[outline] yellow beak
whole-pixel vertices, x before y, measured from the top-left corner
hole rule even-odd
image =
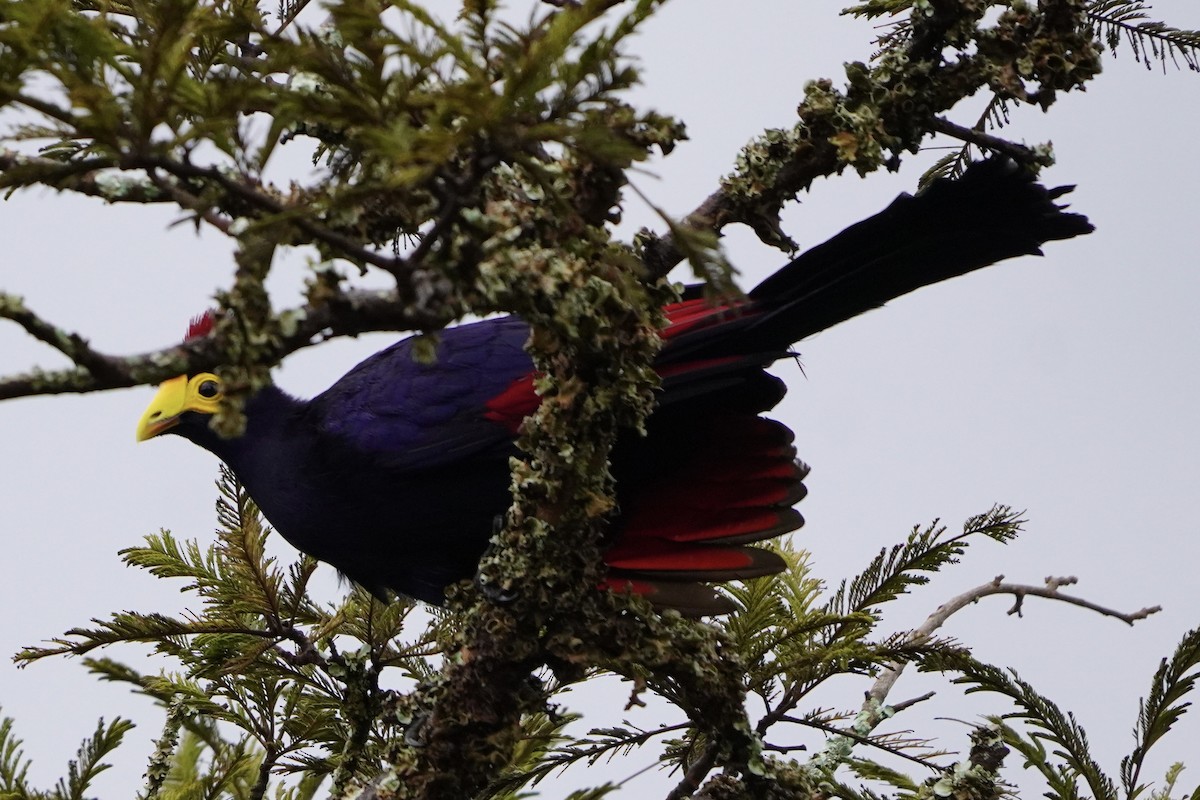
[[[162,383],[154,397],[139,421],[136,432],[136,441],[141,442],[165,432],[177,424],[179,416],[185,409],[188,385],[188,376],[182,375]]]

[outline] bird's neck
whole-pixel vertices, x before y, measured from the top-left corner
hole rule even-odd
[[[306,499],[313,496],[309,489],[315,476],[305,475],[300,465],[311,464],[315,435],[304,414],[306,404],[273,386],[266,386],[250,398],[245,404],[246,428],[241,436],[223,439],[205,425],[184,434],[198,444],[218,456],[236,475],[271,523],[278,529],[285,530],[306,513]]]

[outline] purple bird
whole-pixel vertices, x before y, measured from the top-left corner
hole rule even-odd
[[[730,600],[706,584],[773,574],[785,568],[780,557],[753,544],[796,530],[804,523],[794,506],[805,494],[806,466],[797,460],[789,428],[763,416],[781,400],[787,388],[764,369],[789,354],[793,343],[920,287],[1020,255],[1039,254],[1042,243],[1088,233],[1092,225],[1053,202],[1072,187],[1044,188],[1010,162],[994,159],[973,165],[959,180],[938,180],[917,196],[901,195],[888,208],[796,258],[736,302],[713,307],[691,286],[682,301],[668,306],[664,347],[656,363],[663,385],[644,438],[631,431],[621,437],[611,457],[620,508],[611,520],[607,588],[643,593],[657,604],[695,615],[728,612]],[[511,315],[444,330],[433,363],[415,361],[410,337],[364,360],[322,394],[304,401],[268,385],[246,403],[247,425],[243,436],[223,440],[207,426],[223,391],[220,377],[212,373],[180,376],[162,384],[136,429],[140,441],[168,432],[185,437],[220,457],[238,476],[271,524],[296,548],[330,564],[381,599],[394,592],[438,604],[448,584],[473,576],[498,518],[509,505],[509,465],[519,424],[537,406],[525,322]],[[206,335],[212,319],[206,316],[188,333]]]

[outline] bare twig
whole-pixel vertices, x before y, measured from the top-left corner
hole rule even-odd
[[[1162,610],[1159,605],[1127,613],[1108,608],[1078,597],[1061,593],[1058,587],[1077,584],[1076,577],[1048,577],[1044,586],[1004,583],[1002,574],[992,581],[973,588],[951,599],[937,608],[921,625],[907,636],[909,644],[917,644],[927,640],[954,614],[985,597],[1002,594],[1012,595],[1017,599],[1008,614],[1019,613],[1025,596],[1037,596],[1074,605],[1132,624]],[[906,666],[906,662],[894,662],[881,671],[875,682],[866,694],[863,710],[877,715],[882,720],[881,710],[885,700]]]
[[[891,707],[894,713],[898,713],[911,707],[934,697],[937,693],[930,691],[923,694],[905,701],[892,704]]]
[[[1075,577],[1048,577],[1044,586],[1003,583],[1003,576],[998,576],[993,581],[976,587],[949,600],[932,613],[921,626],[909,633],[904,643],[909,646],[920,645],[930,640],[935,632],[955,613],[985,597],[998,594],[1011,594],[1017,599],[1009,613],[1018,613],[1025,596],[1037,596],[1069,603],[1131,624],[1161,610],[1156,606],[1128,613],[1117,611],[1077,597],[1060,593],[1059,587],[1076,584]],[[761,737],[772,724],[783,721],[825,730],[858,743],[874,746],[929,767],[937,767],[927,761],[901,752],[871,738],[870,734],[882,721],[898,712],[930,698],[935,694],[930,692],[891,706],[885,706],[885,700],[908,663],[896,661],[884,667],[869,690],[859,713],[854,719],[854,730],[843,730],[812,720],[786,715],[786,705],[782,703],[767,713],[755,727]],[[826,747],[814,759],[827,758],[831,751]]]
[[[955,124],[943,117],[934,117],[930,124],[932,130],[975,145],[983,149],[1003,154],[1022,164],[1029,165],[1048,166],[1050,162],[1049,157],[1025,146],[994,136],[976,128],[969,128]]]

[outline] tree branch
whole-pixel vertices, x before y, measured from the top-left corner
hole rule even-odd
[[[1134,612],[1122,612],[1102,606],[1087,600],[1060,592],[1058,587],[1077,584],[1076,577],[1047,577],[1044,586],[1005,583],[1001,574],[990,582],[973,588],[951,599],[937,608],[923,624],[908,635],[907,642],[916,644],[927,640],[956,613],[988,596],[1006,594],[1014,596],[1015,602],[1008,614],[1020,614],[1025,596],[1034,596],[1063,602],[1118,619],[1130,625],[1162,610],[1160,606],[1147,607]],[[884,718],[882,711],[885,699],[908,664],[896,662],[883,669],[866,695],[863,711],[876,717],[874,725]]]
[[[929,131],[943,131],[1028,162],[1030,150],[934,116],[985,85],[1002,96],[1048,104],[1056,89],[1073,88],[1091,76],[1097,54],[1091,40],[1078,41],[1085,22],[1058,8],[1053,14],[1001,15],[986,40],[1027,42],[1013,51],[960,54],[954,62],[929,58],[953,26],[973,22],[943,8],[931,17],[914,16],[912,34],[905,46],[880,57],[872,67],[855,63],[847,66],[848,88],[839,93],[828,80],[811,83],[798,110],[799,121],[790,131],[772,131],[744,147],[737,170],[673,230],[718,233],[732,221],[750,224],[765,242],[785,248],[794,246],[777,224],[780,207],[819,176],[835,174],[850,164],[861,173],[893,165],[901,152],[916,149]],[[334,316],[333,336],[367,331],[438,328],[462,313],[450,281],[424,280],[422,264],[458,214],[458,200],[444,197],[432,230],[409,258],[388,255],[362,242],[361,238],[314,219],[308,212],[233,174],[161,155],[130,154],[119,161],[103,158],[67,164],[0,152],[0,173],[31,168],[37,181],[112,201],[157,202],[172,199],[228,235],[239,205],[254,219],[276,218],[303,234],[302,243],[317,243],[337,257],[383,269],[397,280],[396,307],[378,315],[382,328],[356,324],[312,304],[293,311],[292,316]],[[161,380],[170,373],[145,358],[170,352],[172,365],[215,366],[201,357],[180,362],[181,353],[173,348],[145,356],[91,357],[82,349],[79,369],[0,378],[0,399],[35,394],[93,391]],[[1071,76],[1021,76],[1024,81],[1057,83],[1039,94],[1000,82],[1021,75],[1018,63],[1054,61],[1039,50],[1072,47]],[[693,248],[670,233],[650,240],[642,249],[649,280],[664,276]],[[94,172],[115,167],[166,173],[180,182],[154,179],[144,184]],[[21,95],[15,99],[68,126],[79,123],[66,109]],[[227,198],[216,205],[190,188],[194,184],[218,187]],[[272,351],[279,359],[303,345],[292,338]],[[322,328],[302,323],[302,335],[311,336]],[[862,127],[847,126],[851,120],[863,120]],[[1053,39],[1062,32],[1065,43]]]
[[[33,335],[76,360],[78,368],[50,371],[39,370],[0,378],[0,400],[29,396],[69,393],[83,393],[157,383],[177,375],[211,370],[232,360],[219,337],[197,340],[154,351],[128,356],[114,356],[93,350],[79,334],[64,331],[28,309],[18,296],[0,294],[0,317],[14,320]],[[276,335],[268,346],[268,354],[276,363],[294,352],[337,336],[354,336],[367,332],[391,330],[400,331],[440,326],[445,321],[419,306],[401,304],[396,290],[353,290],[333,294],[321,300],[277,314]]]
[[[125,202],[144,204],[169,202],[172,198],[162,192],[148,180],[121,176],[112,172],[117,165],[114,159],[101,157],[65,161],[23,154],[10,149],[2,149],[0,153],[0,172],[4,177],[3,185],[11,186],[40,184],[52,187],[60,191],[70,191],[86,196],[101,198],[110,203]]]
[[[1120,612],[1077,597],[1061,593],[1058,588],[1078,582],[1074,577],[1048,577],[1044,586],[1005,583],[1001,575],[992,581],[976,587],[952,598],[933,612],[922,625],[907,635],[904,644],[910,646],[919,645],[930,640],[935,632],[954,614],[988,596],[1000,594],[1012,594],[1017,600],[1008,613],[1018,613],[1025,596],[1036,596],[1069,603],[1131,624],[1161,610],[1156,606],[1132,612]],[[786,715],[777,709],[765,715],[755,727],[761,737],[774,722],[784,721],[827,730],[852,742],[890,749],[871,738],[870,733],[885,719],[932,696],[932,692],[889,707],[884,702],[909,662],[893,662],[883,668],[866,695],[860,711],[854,719],[853,730],[838,730],[813,721]],[[828,744],[810,758],[810,763],[821,763],[823,771],[840,763],[846,758],[848,750]],[[926,766],[934,766],[926,761],[897,751],[893,753],[916,761]]]
[[[36,339],[49,345],[69,358],[83,369],[69,371],[77,376],[80,372],[99,383],[118,382],[123,378],[120,360],[95,351],[79,333],[68,332],[49,323],[29,310],[21,297],[0,291],[0,317],[14,321]],[[3,397],[3,388],[0,389],[0,397]],[[0,381],[0,388],[7,382]]]
[[[1051,160],[1047,155],[1032,149],[987,133],[979,129],[960,126],[943,117],[935,117],[931,122],[931,130],[975,145],[984,150],[989,150],[1008,156],[1018,163],[1025,165],[1048,166]]]
[[[911,755],[898,748],[890,746],[865,735],[819,722],[815,720],[789,716],[780,717],[781,722],[786,722],[823,731],[832,735],[846,737],[858,743],[873,747],[893,755],[916,763],[926,768],[937,769],[938,766],[921,757]],[[928,698],[932,694],[909,701],[909,706]]]
[[[378,267],[391,274],[400,282],[406,281],[413,268],[406,258],[385,255],[362,244],[356,239],[320,224],[312,219],[299,213],[301,209],[292,207],[245,181],[237,179],[214,167],[202,167],[162,157],[152,157],[135,161],[136,166],[148,169],[157,169],[181,179],[202,181],[218,185],[231,196],[264,213],[275,216],[287,215],[287,221],[314,239],[335,248],[345,258]]]
[[[779,229],[779,209],[819,177],[836,174],[851,166],[862,175],[883,167],[895,169],[903,152],[915,152],[929,132],[944,132],[1010,156],[1022,163],[1045,161],[1029,148],[949,123],[937,115],[954,107],[960,100],[986,87],[1005,99],[1048,106],[1058,91],[1079,88],[1098,73],[1100,53],[1096,43],[1082,34],[1088,27],[1083,7],[1057,7],[1027,14],[1002,13],[991,30],[982,30],[958,4],[934,4],[931,15],[915,14],[911,17],[912,32],[903,47],[888,48],[871,66],[856,62],[847,65],[848,84],[844,92],[835,90],[830,80],[811,81],[797,110],[799,121],[792,129],[771,131],[746,146],[738,157],[738,171],[724,178],[721,187],[682,220],[677,229],[718,233],[727,225],[738,221],[751,226],[765,243],[791,251],[796,245]],[[642,254],[652,278],[664,277],[690,250],[671,233],[648,241]],[[1059,51],[1071,51],[1069,74],[1058,75],[1041,68],[1030,76],[1025,61],[1061,60]],[[970,55],[959,46],[956,60],[941,56],[951,32],[978,42],[979,50]],[[1022,47],[999,47],[999,43],[1023,42]],[[1030,93],[1025,83],[1038,87]]]

